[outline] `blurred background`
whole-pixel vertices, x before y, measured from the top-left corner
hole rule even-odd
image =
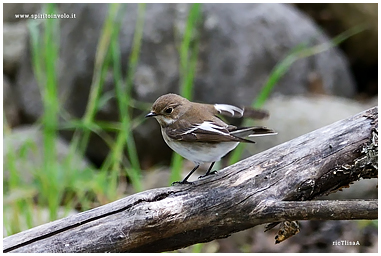
[[[157,121],[143,119],[158,96],[171,92],[180,94],[192,100],[207,103],[225,103],[241,106],[251,106],[268,110],[271,118],[259,121],[228,120],[237,125],[265,125],[277,131],[279,135],[256,139],[255,147],[241,146],[218,163],[218,169],[279,144],[377,105],[378,85],[378,4],[29,4],[11,3],[3,5],[3,114],[3,159],[3,211],[4,237],[65,216],[99,206],[140,191],[169,185],[174,181],[180,180],[194,165],[172,152],[162,139]],[[278,245],[273,244],[276,230],[264,233],[264,225],[233,234],[228,238],[192,246],[178,251],[185,252],[378,252],[377,221],[301,221],[301,233]],[[323,198],[362,199],[377,198],[377,180],[362,180],[353,184],[350,188]],[[359,241],[361,246],[333,246],[333,241]],[[43,18],[43,14],[63,14],[59,19]],[[200,174],[209,166],[202,166]]]

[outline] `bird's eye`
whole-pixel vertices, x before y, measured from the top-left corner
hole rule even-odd
[[[172,113],[173,109],[173,108],[170,107],[166,109],[165,112],[166,113],[168,114]]]

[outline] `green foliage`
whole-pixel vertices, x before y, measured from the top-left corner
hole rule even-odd
[[[197,29],[200,24],[201,20],[201,4],[195,3],[191,5],[191,6],[189,11],[185,30],[181,42],[180,46],[178,50],[180,59],[179,73],[180,77],[180,94],[187,99],[192,100],[193,94],[193,85],[196,69],[198,54],[199,37]],[[171,174],[169,184],[173,183],[172,182],[181,180],[181,172],[183,165],[183,159],[178,153],[174,153],[172,158],[171,167]]]
[[[59,46],[58,27],[57,19],[47,19],[44,25],[45,34],[41,37],[35,34],[32,38],[32,55],[35,71],[43,101],[44,113],[42,119],[43,127],[43,158],[44,156],[42,169],[39,173],[44,173],[44,175],[38,175],[37,180],[42,196],[40,199],[42,203],[47,204],[49,208],[50,219],[55,219],[58,208],[63,192],[60,180],[55,169],[57,168],[56,161],[56,152],[55,141],[57,137],[59,102],[57,91],[57,73],[56,75]],[[55,11],[55,4],[46,4],[46,12],[51,13]],[[43,55],[42,59],[37,54]],[[38,41],[43,38],[42,42]]]
[[[42,223],[36,223],[37,216],[41,216],[48,208],[50,221],[58,218],[58,213],[64,208],[65,215],[71,210],[77,207],[82,211],[92,208],[97,205],[104,204],[122,197],[121,183],[126,181],[120,178],[127,174],[136,192],[142,190],[140,175],[140,167],[132,132],[142,121],[144,117],[132,118],[131,106],[142,108],[141,104],[134,101],[131,97],[132,82],[139,57],[144,20],[145,4],[138,4],[138,16],[131,54],[128,58],[128,70],[123,78],[118,39],[122,20],[128,5],[124,4],[110,4],[108,14],[104,23],[98,44],[95,60],[94,73],[89,98],[84,116],[80,120],[72,117],[62,109],[58,96],[57,68],[59,57],[59,19],[40,20],[43,29],[39,30],[39,23],[34,20],[29,21],[29,27],[33,69],[40,90],[44,108],[44,113],[40,121],[43,137],[43,157],[41,166],[32,166],[33,171],[31,180],[22,179],[21,171],[16,164],[28,155],[33,153],[38,147],[32,142],[23,144],[19,150],[9,150],[6,168],[9,172],[8,178],[4,180],[4,223],[8,235],[15,233]],[[108,145],[111,151],[100,170],[92,168],[79,168],[73,160],[75,156],[80,160],[84,155],[91,131],[101,137]],[[99,109],[116,96],[120,115],[120,123],[95,120],[95,116]],[[75,131],[70,146],[70,152],[64,161],[58,160],[56,152],[56,142],[59,129]],[[102,95],[103,86],[107,72],[112,69],[115,82],[115,92]],[[55,4],[46,4],[44,12],[51,13],[57,12]],[[110,130],[116,134],[115,140],[105,132]],[[65,121],[59,124],[60,115]],[[125,149],[129,158],[124,157]]]
[[[116,94],[119,108],[120,118],[123,129],[121,129],[116,140],[116,144],[111,147],[112,151],[101,168],[107,172],[111,166],[112,173],[112,181],[114,185],[109,187],[112,188],[116,186],[118,175],[124,170],[131,181],[135,191],[142,191],[142,185],[140,179],[140,165],[134,140],[132,136],[132,115],[130,107],[132,98],[131,97],[133,79],[136,68],[137,67],[141,44],[141,40],[143,32],[144,18],[145,4],[139,4],[138,15],[133,42],[132,49],[127,72],[127,77],[124,79],[122,75],[120,52],[118,40],[120,26],[120,22],[116,23],[117,25],[112,36],[112,43],[111,47],[112,51],[114,78],[116,86]],[[130,166],[125,166],[123,159],[124,147],[126,147],[130,161]],[[114,190],[109,192],[112,193]]]

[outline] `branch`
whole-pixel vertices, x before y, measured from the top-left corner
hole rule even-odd
[[[168,251],[228,236],[232,233],[247,229],[260,224],[286,220],[303,219],[333,219],[376,218],[375,212],[378,206],[377,201],[329,202],[294,202],[313,199],[340,189],[361,178],[375,178],[378,174],[377,166],[378,148],[378,108],[374,107],[350,118],[319,129],[239,162],[220,171],[216,174],[197,181],[192,185],[184,185],[150,190],[133,195],[94,209],[62,219],[7,237],[3,239],[3,252],[155,252]],[[348,216],[341,212],[336,211],[340,205],[347,205]],[[369,215],[365,215],[360,209],[369,209]],[[348,204],[356,206],[349,208]]]
[[[263,218],[267,221],[269,220],[269,216],[272,216],[274,220],[286,220],[290,221],[299,220],[343,220],[366,219],[378,219],[378,199],[374,200],[325,200],[303,201],[268,201],[264,202],[265,206],[264,208],[257,217],[258,219]]]

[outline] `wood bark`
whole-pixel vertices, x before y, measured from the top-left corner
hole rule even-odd
[[[159,252],[172,250],[198,243],[226,237],[233,233],[261,224],[287,220],[314,219],[340,219],[377,218],[378,201],[306,201],[339,189],[361,178],[375,178],[378,174],[377,166],[378,146],[378,106],[344,120],[340,121],[287,142],[239,162],[222,170],[215,174],[199,180],[192,185],[180,185],[150,190],[135,194],[103,206],[30,229],[3,239],[3,252]]]

